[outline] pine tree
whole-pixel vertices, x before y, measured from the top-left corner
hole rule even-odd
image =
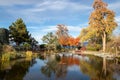
[[[22,18],[18,19],[13,23],[11,23],[13,24],[9,26],[10,36],[10,40],[16,42],[16,45],[19,45],[24,42],[29,42],[30,41],[30,37],[29,33],[26,28],[26,26],[22,19],[20,19]]]

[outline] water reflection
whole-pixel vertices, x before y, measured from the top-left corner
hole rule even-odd
[[[10,61],[5,62],[7,61],[4,62],[0,62],[0,68],[1,66],[0,71],[0,80],[22,80],[25,75],[28,71],[29,67],[31,66],[35,63],[34,60],[28,59],[22,59],[14,61],[8,62]]]
[[[60,60],[64,60],[59,58],[61,57],[57,55],[58,56],[53,57],[52,55],[51,58],[48,59],[48,61],[45,66],[42,66],[41,71],[41,72],[47,76],[47,77],[51,77],[52,74],[54,74],[56,78],[59,77],[65,77],[65,76],[67,72],[67,65],[65,61],[64,63]],[[62,58],[64,58],[63,56]],[[66,59],[66,58],[65,57],[65,59]]]
[[[119,61],[118,59],[112,60],[107,60],[104,56],[104,58],[97,57],[88,55],[88,56],[75,55],[71,55],[67,54],[69,55],[53,55],[44,57],[44,58],[40,56],[40,58],[38,59],[22,59],[14,61],[6,62],[0,62],[0,80],[119,80],[120,78],[120,66]]]

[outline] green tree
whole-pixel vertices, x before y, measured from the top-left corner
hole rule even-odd
[[[56,36],[57,35],[55,35],[51,32],[47,33],[47,34],[43,36],[42,41],[47,44],[47,48],[48,50],[52,49],[56,49],[56,47],[58,44],[58,40]]]
[[[38,40],[37,42],[36,39],[34,37],[30,37],[29,43],[31,46],[33,50],[33,47],[37,45],[38,44]]]
[[[115,15],[115,13],[107,8],[107,4],[105,3],[101,0],[94,0],[93,6],[94,10],[91,14],[89,20],[89,26],[94,32],[95,30],[95,35],[98,36],[100,36],[102,39],[102,44],[104,53],[106,49],[106,41],[108,40],[106,40],[109,35],[113,33],[112,32],[117,26],[117,24],[114,19]]]
[[[18,19],[13,23],[11,23],[13,24],[9,26],[10,34],[10,40],[16,42],[16,45],[19,45],[24,42],[30,42],[30,37],[29,32],[28,32],[25,24],[21,18],[19,19]]]

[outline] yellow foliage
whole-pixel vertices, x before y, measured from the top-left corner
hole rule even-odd
[[[32,57],[32,51],[26,51],[26,57]]]

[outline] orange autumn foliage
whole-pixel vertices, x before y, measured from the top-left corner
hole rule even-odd
[[[70,66],[75,65],[80,65],[80,61],[79,58],[69,57],[62,57],[60,63],[61,64],[66,64]]]
[[[58,26],[57,24],[57,29],[56,33],[58,38],[59,44],[67,46],[74,46],[78,45],[80,38],[75,38],[71,37],[68,33],[68,31],[67,27],[63,24],[59,24]]]
[[[72,46],[77,46],[80,40],[81,39],[77,37],[77,38],[70,37],[68,40],[69,45]]]
[[[59,43],[62,45],[77,46],[80,40],[80,38],[76,37],[78,38],[68,37],[70,38],[65,38],[67,39],[63,38],[59,39]]]

